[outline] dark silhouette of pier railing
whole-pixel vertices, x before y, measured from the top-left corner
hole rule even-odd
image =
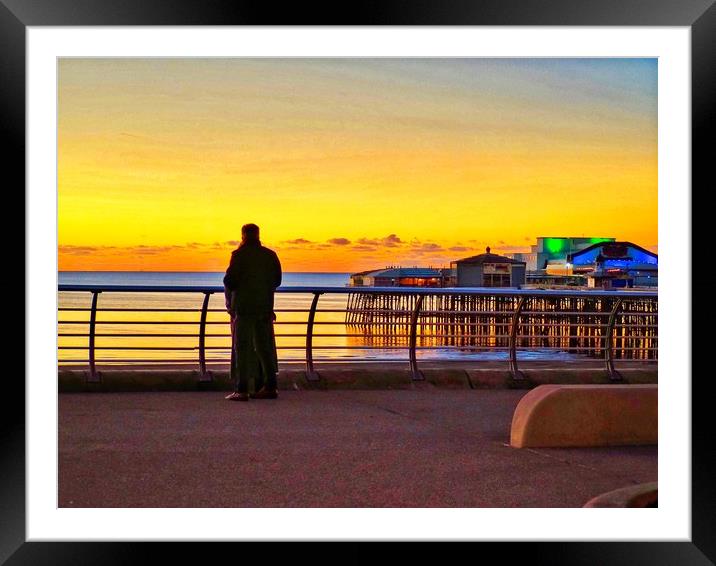
[[[309,379],[318,379],[314,362],[332,359],[321,352],[340,351],[404,351],[414,379],[423,379],[418,364],[418,352],[431,351],[478,355],[483,352],[505,352],[512,378],[522,379],[518,366],[518,352],[540,351],[602,359],[611,380],[621,379],[613,364],[615,360],[653,362],[657,361],[658,317],[658,297],[656,291],[532,290],[501,289],[429,288],[282,287],[276,293],[300,297],[310,304],[296,308],[277,308],[276,334],[279,350],[303,351],[303,357],[289,359],[279,354],[280,361],[304,361]],[[91,301],[89,306],[60,306],[58,339],[83,339],[81,344],[58,344],[58,350],[86,351],[86,358],[60,358],[60,364],[87,363],[90,380],[99,380],[97,366],[101,364],[178,363],[198,363],[201,380],[212,380],[207,364],[228,363],[231,348],[228,316],[223,308],[209,308],[212,295],[223,305],[223,287],[210,286],[131,286],[59,285],[59,293],[86,293]],[[151,307],[116,306],[102,307],[99,297],[116,293],[175,294]],[[130,338],[192,340],[192,345],[100,345],[96,342],[108,338],[119,343]],[[116,352],[135,352],[146,351],[191,354],[191,358],[157,358],[117,357]],[[177,294],[197,296],[197,306],[172,307]],[[132,331],[145,326],[195,329],[196,332]],[[158,320],[167,314],[182,315],[196,313],[194,320]],[[314,344],[315,339],[344,340],[345,344]],[[84,313],[85,319],[70,319],[62,317],[71,312]],[[301,346],[282,344],[284,339],[301,339]],[[99,359],[98,352],[113,351],[116,357]],[[223,333],[208,332],[208,327],[223,326]],[[338,332],[316,331],[316,327],[338,328]],[[141,314],[144,318],[122,319],[128,313]],[[300,328],[300,332],[281,332],[285,326]],[[372,357],[369,361],[395,361],[395,357],[388,358]],[[206,340],[223,339],[223,345],[209,345]],[[317,315],[327,313],[333,320],[317,320]],[[283,320],[297,315],[305,315],[305,319]],[[145,313],[157,313],[158,318],[146,318]],[[97,318],[106,312],[110,318]],[[366,359],[364,355],[350,360]]]

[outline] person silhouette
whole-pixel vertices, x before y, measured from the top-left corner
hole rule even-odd
[[[262,245],[259,238],[259,227],[255,224],[246,224],[241,228],[242,240],[237,249],[233,251],[223,280],[225,292],[226,308],[231,317],[232,345],[231,377],[235,384],[235,391],[226,397],[227,400],[248,401],[250,397],[258,399],[277,399],[277,380],[278,364],[273,323],[275,319],[274,306],[274,290],[281,285],[282,274],[281,265],[276,253]],[[253,379],[253,393],[249,393],[250,383]]]

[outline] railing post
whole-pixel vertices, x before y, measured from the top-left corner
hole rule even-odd
[[[314,368],[313,359],[312,341],[313,337],[313,330],[317,305],[320,296],[323,292],[314,292],[314,294],[309,313],[307,322],[306,339],[306,375],[308,381],[319,381],[320,377]]]
[[[613,353],[613,334],[618,310],[621,306],[622,302],[622,298],[620,296],[615,302],[611,311],[605,335],[605,356],[606,370],[611,381],[621,381],[624,377],[614,368]]]
[[[509,367],[512,380],[519,381],[525,380],[525,376],[518,368],[516,350],[517,331],[518,331],[520,317],[525,301],[525,297],[521,296],[512,317],[509,342]]]
[[[204,298],[201,313],[199,335],[199,361],[200,369],[199,382],[212,382],[212,377],[211,373],[207,371],[206,364],[206,348],[205,343],[206,335],[206,323],[209,301],[212,292],[204,292]]]
[[[417,338],[417,327],[419,312],[422,306],[424,295],[418,295],[416,301],[411,317],[409,343],[409,354],[410,368],[413,380],[418,381],[425,379],[421,371],[418,369],[416,352]]]
[[[93,291],[90,316],[88,340],[89,340],[88,347],[89,370],[87,382],[96,383],[101,381],[99,373],[96,369],[95,356],[95,338],[96,320],[98,296],[101,291]]]

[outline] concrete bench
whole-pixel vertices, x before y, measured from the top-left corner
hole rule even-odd
[[[532,390],[521,399],[514,412],[511,429],[511,445],[516,448],[531,447],[573,447],[658,444],[657,384],[642,385],[613,384],[609,385],[542,385]]]
[[[594,498],[587,502],[583,507],[588,508],[611,508],[658,507],[658,486],[657,482],[651,482],[634,486],[630,486],[605,493]]]

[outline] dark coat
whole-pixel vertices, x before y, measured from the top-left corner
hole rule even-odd
[[[281,284],[282,274],[281,267],[277,254],[273,251],[259,244],[245,243],[232,252],[231,260],[223,280],[227,302],[227,309],[236,314],[253,315],[272,314],[274,306],[274,290]]]

